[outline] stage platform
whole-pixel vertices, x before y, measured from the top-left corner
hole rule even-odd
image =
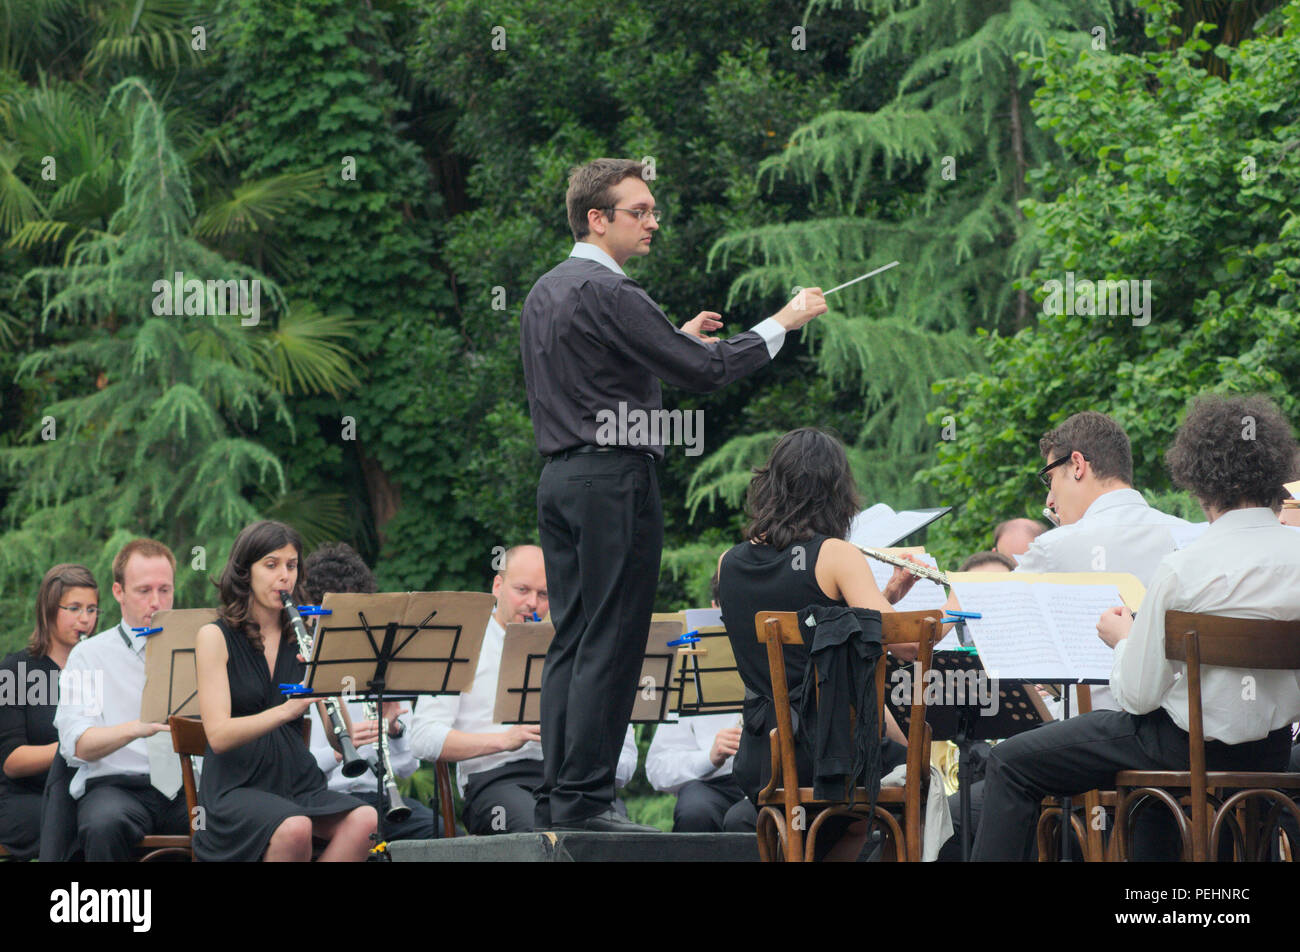
[[[716,862],[758,862],[756,837],[752,834],[681,834],[597,833],[556,831],[543,833],[506,834],[495,836],[463,836],[447,839],[395,841],[388,845],[393,862],[658,862],[681,863]]]

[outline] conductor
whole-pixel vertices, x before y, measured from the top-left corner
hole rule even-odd
[[[648,255],[661,218],[638,161],[601,158],[571,171],[566,198],[568,221],[576,243],[568,258],[541,277],[529,292],[521,314],[521,354],[538,452],[547,459],[538,487],[538,520],[555,634],[545,662],[540,701],[545,774],[537,793],[536,827],[610,832],[647,830],[612,810],[616,763],[631,714],[657,586],[663,535],[662,510],[655,466],[668,440],[659,381],[693,392],[711,392],[766,365],[780,350],[786,334],[828,310],[820,288],[808,288],[772,317],[725,341],[704,336],[722,326],[719,313],[702,312],[678,329],[623,267],[629,257]]]

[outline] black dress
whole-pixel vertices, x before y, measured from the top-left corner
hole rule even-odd
[[[42,746],[59,741],[53,722],[57,704],[59,667],[47,654],[35,659],[25,648],[5,658],[0,664],[0,769],[16,748],[29,745]],[[9,778],[0,770],[0,842],[15,859],[27,859],[36,855],[40,837],[42,797],[48,771],[21,778]]]
[[[203,861],[260,861],[277,826],[292,816],[320,817],[348,812],[365,804],[360,799],[327,789],[327,781],[304,743],[300,721],[291,722],[221,755],[205,751],[198,801],[203,811],[193,841],[195,859]],[[278,683],[296,683],[302,679],[305,667],[291,642],[281,644],[273,676],[269,675],[265,658],[243,633],[235,633],[222,621],[218,621],[229,653],[227,667],[232,717],[254,715],[285,701],[277,689]]]

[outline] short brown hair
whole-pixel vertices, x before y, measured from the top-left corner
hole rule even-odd
[[[36,624],[27,646],[28,652],[35,658],[43,657],[49,650],[53,636],[59,604],[67,590],[74,588],[90,588],[98,592],[98,585],[92,573],[83,564],[57,564],[47,571],[39,588],[36,603]]]
[[[131,556],[138,554],[145,558],[165,557],[175,573],[176,561],[171,550],[164,544],[155,540],[146,538],[139,538],[128,543],[118,552],[113,561],[112,570],[114,582],[119,585],[124,585],[124,570]]]
[[[981,551],[970,556],[962,562],[957,571],[962,572],[977,571],[979,566],[995,564],[1001,565],[1011,571],[1015,571],[1017,567],[1015,560],[999,552],[993,551]]]
[[[1203,502],[1223,511],[1246,504],[1275,509],[1289,494],[1282,484],[1295,478],[1297,445],[1289,423],[1270,399],[1262,395],[1238,396],[1204,395],[1194,400],[1165,457],[1173,481]]]
[[[1096,411],[1084,411],[1070,416],[1057,427],[1044,434],[1039,442],[1040,452],[1047,463],[1077,451],[1086,459],[1099,479],[1117,479],[1131,487],[1133,480],[1132,456],[1130,442],[1123,428],[1107,415]]]
[[[591,209],[609,209],[615,200],[612,194],[613,187],[626,178],[633,177],[644,178],[645,165],[641,162],[623,159],[599,158],[571,170],[566,197],[567,214],[574,241],[581,241],[589,232],[587,212]]]

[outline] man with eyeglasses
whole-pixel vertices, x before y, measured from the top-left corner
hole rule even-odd
[[[83,692],[79,703],[61,702],[54,718],[63,757],[75,770],[69,791],[76,804],[77,839],[87,861],[129,861],[134,847],[145,835],[185,835],[188,830],[186,804],[179,790],[179,769],[166,724],[141,722],[139,716],[145,682],[145,638],[132,630],[148,628],[156,612],[173,608],[175,558],[166,545],[149,539],[135,539],[121,549],[113,561],[113,594],[121,608],[122,622],[78,644],[70,653],[63,677],[81,677],[87,684],[96,672],[102,673],[103,698],[90,698]]]
[[[753,329],[721,341],[704,335],[723,326],[719,313],[704,311],[678,329],[623,267],[631,257],[648,255],[660,228],[660,214],[646,181],[647,167],[630,160],[598,159],[572,171],[566,197],[568,220],[575,243],[569,257],[535,282],[521,313],[521,355],[538,452],[548,459],[538,487],[538,521],[555,632],[544,670],[541,697],[541,738],[546,753],[544,782],[537,792],[536,826],[599,831],[645,831],[612,810],[616,762],[632,709],[657,586],[663,535],[662,511],[655,466],[670,439],[654,424],[665,420],[659,381],[693,392],[711,392],[770,363],[787,334],[828,310],[820,289],[811,287]],[[619,433],[612,439],[602,420],[619,419]]]

